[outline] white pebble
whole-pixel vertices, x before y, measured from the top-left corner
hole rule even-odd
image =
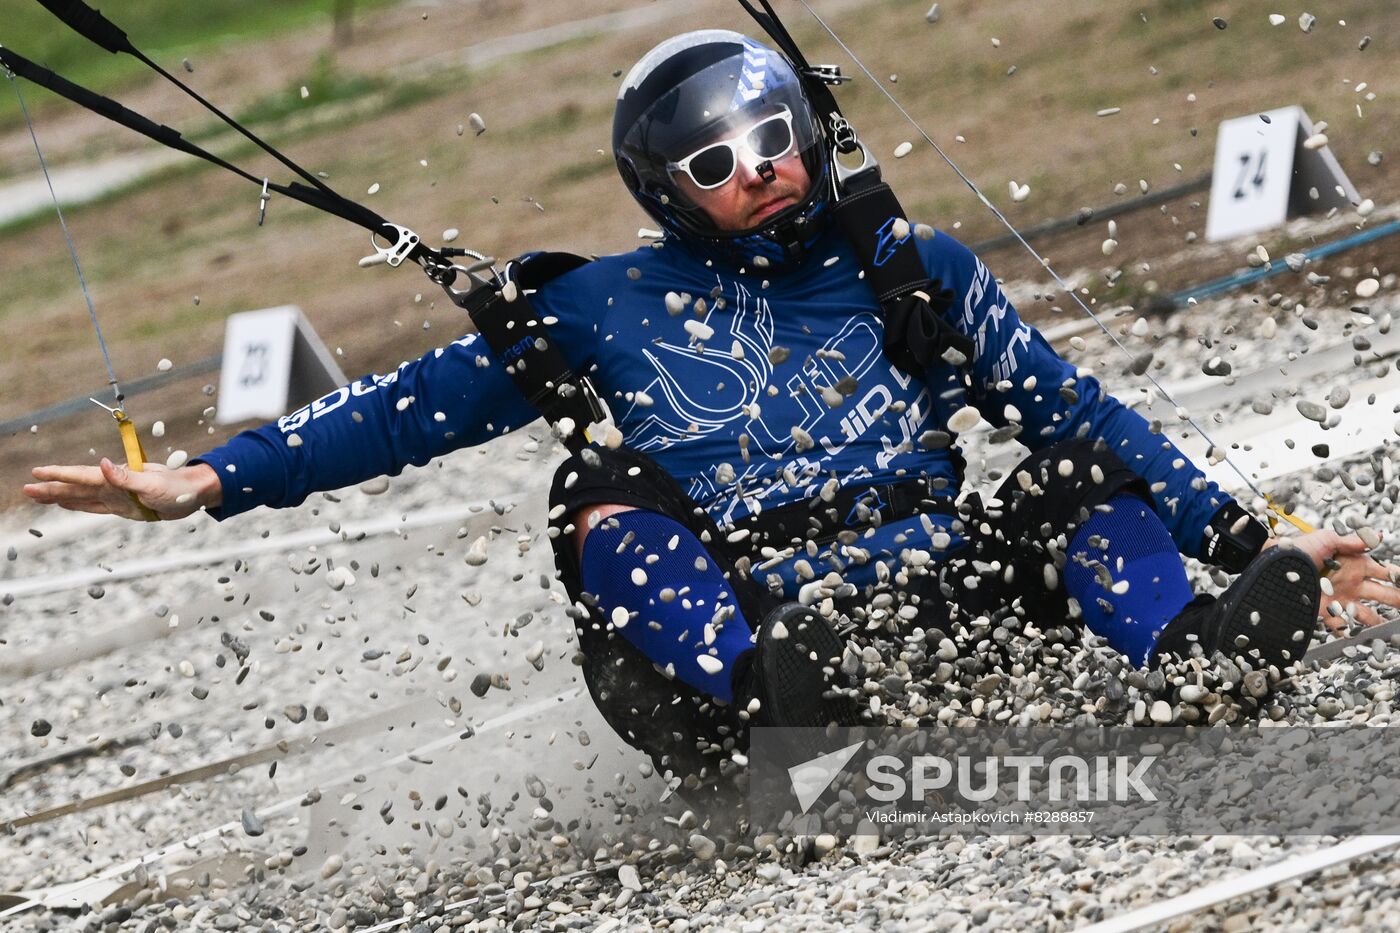
[[[696,657],[697,664],[708,674],[715,674],[723,670],[724,666],[722,661],[712,655],[706,654],[701,654]]]
[[[625,628],[628,623],[629,619],[628,610],[622,606],[617,606],[611,611],[610,616],[611,624],[617,629]]]
[[[168,372],[172,367],[172,362],[167,358],[163,358],[157,362],[157,370],[161,372]]]
[[[160,438],[164,437],[166,430],[165,425],[163,421],[157,421],[153,423],[151,430],[152,436],[156,438]]]
[[[706,341],[712,338],[714,334],[714,329],[698,320],[692,319],[687,319],[684,324],[684,329],[695,339],[701,341]]]
[[[648,580],[647,574],[643,568],[638,567],[631,570],[631,580],[634,585],[639,586],[644,586]]]
[[[977,426],[982,420],[980,411],[972,406],[965,406],[953,414],[948,421],[948,428],[955,433],[962,433],[970,430]]]
[[[894,149],[894,158],[902,158],[909,154],[913,148],[912,142],[906,140],[902,142]]]
[[[178,449],[171,453],[165,462],[168,469],[177,469],[183,466],[188,461],[189,457],[188,452]]]
[[[1358,282],[1355,288],[1355,292],[1357,296],[1364,299],[1368,299],[1376,295],[1380,287],[1380,282],[1375,278],[1369,277]]]
[[[460,234],[459,228],[449,228],[443,232],[442,237],[443,242],[448,243],[455,241]]]
[[[485,536],[480,536],[470,545],[467,552],[464,557],[464,562],[470,566],[481,566],[487,562],[487,541]]]

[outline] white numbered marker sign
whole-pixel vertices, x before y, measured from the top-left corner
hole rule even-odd
[[[1327,146],[1305,148],[1304,142],[1315,135],[1314,125],[1300,106],[1291,106],[1221,122],[1218,133],[1206,229],[1207,240],[1218,241],[1280,226],[1289,216],[1359,201],[1359,197]]]
[[[230,424],[252,419],[269,419],[283,415],[293,404],[301,404],[343,384],[345,377],[297,306],[283,306],[235,314],[227,318],[216,420],[220,424]]]

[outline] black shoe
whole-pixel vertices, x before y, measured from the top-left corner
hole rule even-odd
[[[786,603],[769,612],[759,627],[756,649],[740,658],[733,678],[735,708],[749,712],[753,725],[824,728],[829,725],[848,726],[859,725],[859,705],[840,688],[844,679],[840,671],[845,643],[818,613],[798,603]]]
[[[1299,550],[1276,546],[1257,557],[1218,598],[1199,595],[1167,625],[1153,650],[1154,661],[1159,664],[1162,654],[1190,657],[1192,644],[1198,644],[1207,659],[1216,652],[1244,662],[1257,671],[1274,665],[1280,672],[1301,661],[1310,644],[1320,603],[1320,588],[1315,564]]]

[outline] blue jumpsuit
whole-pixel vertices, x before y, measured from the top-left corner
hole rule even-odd
[[[970,393],[946,392],[955,371],[941,361],[922,379],[909,377],[883,354],[883,316],[844,236],[832,228],[799,266],[781,271],[733,269],[700,259],[677,240],[599,259],[547,283],[530,300],[577,371],[589,373],[629,446],[650,455],[720,523],[815,494],[833,477],[843,488],[921,475],[945,479],[954,494],[960,480],[950,452],[919,443],[925,431],[944,429],[950,412],[971,402],[993,426],[1020,416],[1020,441],[1034,450],[1082,433],[1101,438],[1153,489],[1153,507],[1183,555],[1198,556],[1208,522],[1230,499],[1148,423],[1058,356],[1034,328],[1022,321],[980,259],[943,232],[916,243],[929,273],[957,296],[947,318],[975,343]],[[258,506],[293,507],[315,491],[344,487],[486,441],[537,419],[484,341],[470,334],[384,375],[366,376],[268,425],[244,432],[197,459],[216,468],[224,489],[220,520]],[[928,548],[930,533],[920,521],[887,522],[859,546],[890,562],[903,547]],[[774,568],[791,597],[799,584],[789,561]],[[833,408],[822,394],[835,388],[845,399]],[[851,572],[873,579],[873,561]]]

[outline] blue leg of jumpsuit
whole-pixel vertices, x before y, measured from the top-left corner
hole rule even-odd
[[[590,530],[585,540],[580,564],[583,589],[597,598],[604,617],[618,632],[655,663],[672,671],[675,677],[694,688],[726,702],[732,701],[731,675],[738,656],[753,647],[752,633],[725,578],[696,536],[680,523],[659,513],[636,509],[616,514]]]
[[[1146,502],[1134,495],[1118,494],[1107,501],[1112,511],[1096,511],[1077,531],[1070,544],[1064,575],[1065,590],[1080,604],[1088,628],[1139,665],[1147,665],[1159,634],[1193,597],[1178,551],[1164,525]],[[1113,593],[1112,584],[1126,585],[1126,592]],[[1107,571],[1108,580],[1101,580],[1096,564]]]

